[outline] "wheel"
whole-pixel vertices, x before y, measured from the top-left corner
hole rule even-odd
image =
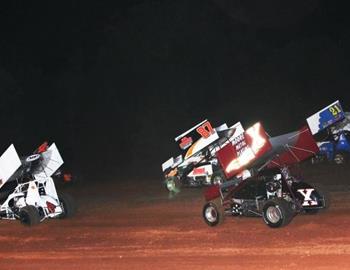
[[[293,211],[291,205],[285,200],[280,198],[276,198],[274,199],[268,200],[263,207],[263,217],[264,221],[269,227],[274,228],[282,227],[290,223],[293,217]]]
[[[317,156],[313,156],[311,159],[311,164],[313,164],[313,165],[321,163],[323,160],[324,162],[324,157],[323,157],[319,155],[315,155]]]
[[[75,214],[76,210],[76,204],[74,200],[69,194],[61,193],[62,194],[58,194],[58,198],[61,204],[63,212],[59,217],[60,218],[69,218],[73,216]]]
[[[211,184],[214,185],[219,185],[223,183],[225,179],[225,178],[222,172],[220,171],[216,171],[218,172],[214,172],[211,177]]]
[[[215,226],[221,224],[224,220],[224,209],[221,203],[221,201],[219,198],[211,201],[210,201],[204,205],[202,214],[205,221],[209,226]]]
[[[27,226],[32,226],[40,223],[40,217],[39,212],[36,207],[35,207],[31,205],[27,205],[20,209],[19,214],[19,218],[21,223]]]
[[[333,159],[336,164],[340,165],[345,163],[345,156],[341,153],[337,153],[334,157],[334,159]]]
[[[331,197],[329,192],[325,189],[321,187],[322,188],[316,187],[317,192],[323,197],[324,203],[324,207],[323,209],[327,210],[327,208],[328,210],[331,204]]]
[[[167,177],[165,180],[165,186],[168,191],[171,192],[177,193],[180,192],[181,184],[181,182],[179,178],[177,177]]]

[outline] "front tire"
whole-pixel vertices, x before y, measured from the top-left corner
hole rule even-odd
[[[30,226],[36,225],[40,223],[40,216],[39,212],[36,207],[35,207],[31,205],[27,205],[20,209],[19,213],[19,217],[20,221],[23,225]]]
[[[265,204],[263,208],[263,219],[266,224],[270,227],[273,228],[277,228],[285,226],[290,223],[293,217],[293,210],[291,206],[286,200],[280,198],[276,198],[274,199],[268,200]]]
[[[75,215],[76,211],[76,204],[74,200],[69,194],[62,193],[58,195],[59,202],[60,201],[63,212],[64,213],[60,214],[59,218],[69,218]]]
[[[221,224],[224,220],[224,209],[221,203],[221,201],[219,198],[214,200],[210,201],[204,205],[202,213],[204,220],[206,224],[212,227]]]
[[[174,176],[175,177],[167,177],[165,180],[165,186],[168,191],[171,192],[177,193],[180,192],[181,186],[181,182],[179,178]]]

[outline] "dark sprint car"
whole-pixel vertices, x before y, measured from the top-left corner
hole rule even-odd
[[[216,185],[207,189],[205,193],[206,202],[202,212],[205,222],[210,226],[215,226],[223,222],[225,216],[251,216],[262,217],[265,223],[273,229],[287,225],[297,213],[315,213],[322,209],[327,208],[329,203],[327,194],[317,188],[290,174],[289,167],[315,155],[319,150],[313,135],[342,119],[344,115],[338,100],[306,120],[309,124],[297,131],[271,138],[267,136],[262,128],[251,141],[246,143],[246,147],[239,155],[235,145],[231,143],[218,150],[216,154],[225,174],[227,181],[220,185]],[[237,177],[237,172],[247,168],[252,176],[243,181]],[[246,151],[251,151],[254,155],[252,159],[246,162]]]
[[[315,187],[290,175],[287,167],[280,170],[267,170],[236,185],[225,184],[219,187],[211,187],[206,191],[205,196],[207,202],[203,208],[203,217],[206,223],[210,226],[215,226],[222,223],[226,215],[235,216],[262,217],[266,224],[273,228],[281,227],[287,225],[297,213],[316,213],[321,209],[328,208],[329,200],[327,194]]]

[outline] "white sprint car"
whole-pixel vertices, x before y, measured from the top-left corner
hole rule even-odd
[[[63,160],[54,142],[49,148],[47,143],[43,143],[32,155],[22,158],[19,157],[13,144],[9,146],[7,150],[0,156],[0,219],[20,220],[22,224],[30,226],[35,225],[48,218],[65,218],[74,215],[76,208],[72,197],[67,194],[57,193],[55,185],[52,176],[59,168],[63,164]]]

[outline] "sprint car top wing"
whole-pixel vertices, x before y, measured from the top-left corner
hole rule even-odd
[[[175,158],[172,157],[162,164],[162,168],[163,172],[171,168],[171,169],[176,167],[191,159],[193,157],[201,155],[205,151],[209,150],[212,155],[218,150],[220,145],[228,140],[234,133],[243,129],[240,123],[238,123],[229,128],[226,123],[223,124],[218,127],[213,128],[208,120],[204,120],[192,128],[175,138],[175,142],[178,142],[178,145],[182,153]]]
[[[312,135],[310,129],[306,126],[297,131],[292,132],[274,137],[268,137],[261,123],[257,123],[249,128],[229,144],[227,145],[217,152],[217,156],[227,178],[228,179],[240,173],[246,169],[256,168],[258,171],[266,167],[270,168],[291,165],[302,161],[312,156],[319,151],[317,144]]]
[[[187,131],[175,138],[175,141],[178,142],[179,147],[182,152],[185,160],[192,156],[199,152],[211,144],[219,138],[217,131],[213,128],[208,120],[203,121]]]
[[[51,177],[59,168],[64,162],[57,147],[55,143],[52,143],[50,147],[44,152],[42,154],[43,158],[43,162],[41,168],[42,169],[33,176],[37,179]]]
[[[324,108],[306,119],[311,132],[313,136],[314,135],[339,121],[343,120],[345,117],[345,115],[341,106],[340,102],[338,100]]]
[[[0,161],[0,189],[9,179],[17,170],[21,165],[22,164],[20,159],[13,144],[12,143],[2,155],[1,154]]]

